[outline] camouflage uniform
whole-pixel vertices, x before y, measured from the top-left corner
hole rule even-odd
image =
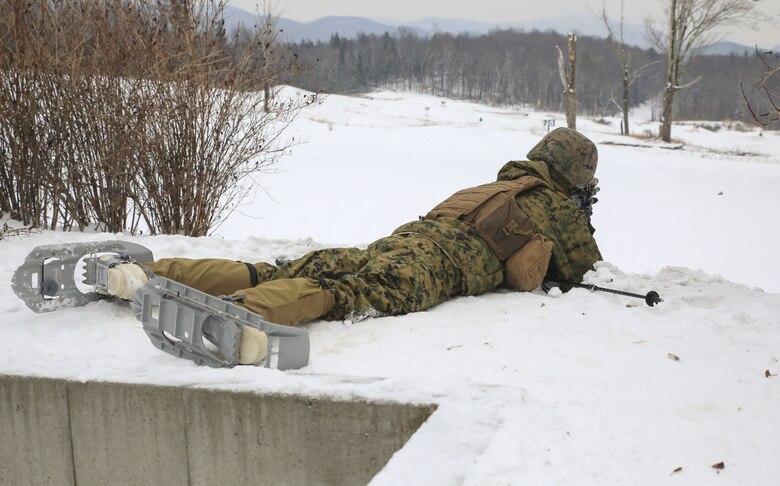
[[[480,294],[496,288],[504,281],[504,265],[472,227],[458,219],[440,217],[410,222],[362,250],[355,248],[338,248],[315,251],[277,267],[264,263],[249,265],[256,281],[251,280],[246,264],[221,260],[166,259],[148,265],[155,273],[214,294],[231,294],[239,302],[271,321],[288,324],[321,317],[327,319],[357,319],[369,316],[393,315],[425,310],[455,296]],[[571,190],[589,182],[595,170],[595,146],[584,137],[569,129],[558,129],[547,136],[528,155],[537,160],[508,162],[499,172],[497,180],[511,180],[530,175],[547,182],[515,197],[517,203],[532,221],[535,230],[553,241],[552,256],[548,270],[548,277],[580,282],[584,273],[601,259],[587,216],[567,197]]]

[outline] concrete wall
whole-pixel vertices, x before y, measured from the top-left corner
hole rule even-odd
[[[435,407],[364,401],[338,401],[298,396],[270,395],[116,383],[82,383],[51,379],[0,375],[0,485],[117,485],[160,484],[165,486],[229,484],[343,485],[367,483],[432,413]]]

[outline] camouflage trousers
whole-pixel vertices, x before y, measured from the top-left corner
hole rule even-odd
[[[388,236],[373,243],[366,249],[338,248],[313,251],[298,259],[287,262],[278,267],[265,263],[248,264],[223,259],[202,259],[196,260],[180,258],[165,259],[146,264],[154,273],[215,295],[226,295],[270,321],[282,324],[292,324],[318,318],[337,320],[401,314],[428,309],[460,293],[460,272],[439,246],[427,237],[417,234]]]

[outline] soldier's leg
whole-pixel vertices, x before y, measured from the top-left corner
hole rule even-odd
[[[233,297],[241,304],[272,322],[288,325],[319,318],[334,319],[359,319],[364,317],[401,314],[427,309],[442,302],[457,293],[460,283],[458,270],[435,243],[421,236],[392,236],[373,243],[366,252],[324,251],[298,264],[292,276],[302,273],[304,268],[320,270],[316,278],[295,277],[272,280],[251,288],[237,291]],[[341,258],[342,265],[328,265],[325,273],[324,261],[334,262]],[[357,260],[347,258],[347,253],[351,253]],[[362,264],[358,269],[355,260]],[[340,269],[352,270],[335,272]]]
[[[232,292],[231,298],[271,322],[290,325],[323,317],[330,312],[335,302],[333,293],[321,284],[325,279],[356,272],[366,262],[368,255],[366,251],[355,248],[334,248],[311,252],[300,258],[283,264],[265,281],[256,286]]]
[[[242,262],[224,259],[203,259],[168,258],[143,264],[157,276],[165,277],[215,296],[231,294],[237,290],[251,287],[271,278],[276,269],[273,265],[262,263],[249,264]]]
[[[290,261],[278,267],[262,262],[252,264],[224,259],[204,259],[168,258],[143,264],[156,275],[170,279],[216,296],[232,294],[238,290],[250,288],[266,281],[286,278],[307,277],[338,274],[344,272],[355,272],[365,262],[365,251],[355,248],[333,248],[311,252],[298,259]]]
[[[308,277],[321,277],[330,278],[341,274],[358,272],[368,261],[369,255],[367,251],[356,248],[329,248],[310,252],[300,258],[286,262],[278,267],[270,278],[274,279]]]
[[[460,286],[460,272],[441,249],[428,238],[417,235],[402,236],[398,235],[381,239],[369,246],[367,262],[358,272],[339,276],[335,279],[323,279],[323,285],[334,295],[334,306],[325,318],[331,319],[353,319],[371,316],[394,315],[425,310],[443,302],[457,293]]]
[[[331,310],[334,304],[334,294],[320,285],[320,281],[312,278],[292,278],[286,279],[270,280],[252,288],[237,291],[230,296],[231,300],[262,316],[265,320],[278,324],[291,325],[323,317]]]

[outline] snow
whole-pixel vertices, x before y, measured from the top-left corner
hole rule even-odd
[[[377,476],[371,484],[577,484],[584,485],[621,484],[773,484],[780,475],[776,454],[780,427],[780,329],[780,285],[774,272],[780,269],[780,228],[774,213],[780,205],[780,134],[753,128],[741,131],[722,123],[717,133],[692,123],[673,126],[674,144],[620,136],[617,118],[608,125],[580,117],[577,127],[599,145],[599,174],[602,188],[593,218],[604,259],[585,279],[587,283],[643,294],[656,289],[665,302],[651,309],[636,299],[578,289],[564,294],[498,292],[454,299],[427,312],[355,322],[314,322],[306,325],[313,341],[310,366],[288,373],[252,367],[210,370],[155,350],[125,304],[103,301],[53,314],[33,314],[7,286],[0,287],[0,373],[87,380],[145,383],[436,404],[439,408]],[[520,159],[545,134],[544,119],[566,125],[561,114],[534,113],[524,108],[503,109],[411,93],[379,92],[363,97],[331,96],[304,111],[287,134],[299,141],[280,162],[279,171],[259,179],[264,189],[209,238],[137,237],[121,234],[45,232],[1,241],[0,279],[7,281],[32,247],[45,244],[110,239],[130,240],[151,248],[156,256],[216,257],[267,262],[338,244],[363,246],[422,214],[457,189],[491,181],[505,161]],[[632,132],[657,131],[657,125],[635,119]],[[724,470],[710,467],[723,460]]]

